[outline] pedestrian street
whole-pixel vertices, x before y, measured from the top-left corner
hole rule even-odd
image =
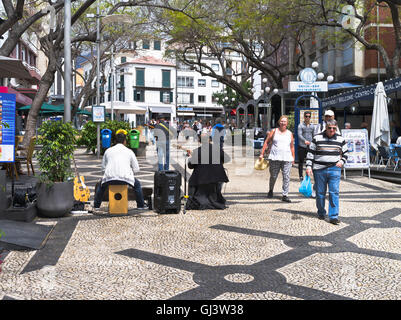
[[[230,182],[222,187],[229,208],[222,210],[189,211],[178,214],[159,215],[154,211],[136,212],[136,202],[129,201],[129,215],[115,217],[107,214],[107,203],[103,203],[99,214],[77,214],[55,219],[37,218],[33,223],[54,226],[44,246],[41,250],[11,250],[6,254],[0,275],[0,299],[62,299],[75,300],[79,299],[188,300],[198,299],[235,300],[249,299],[296,300],[347,299],[401,300],[401,234],[400,185],[372,179],[348,172],[346,180],[342,179],[340,186],[340,225],[317,219],[315,200],[303,197],[298,191],[299,181],[296,167],[292,167],[289,197],[293,203],[281,202],[281,174],[277,180],[272,200],[267,198],[269,171],[247,170],[239,160],[225,164]],[[79,148],[76,153],[78,168],[90,187],[92,201],[95,183],[101,178],[101,160]],[[157,166],[139,157],[141,172],[137,175],[143,186],[153,186],[153,175]],[[172,165],[184,175],[184,157],[179,157],[178,163]],[[172,158],[182,151],[173,149]],[[150,154],[154,146],[149,146]]]

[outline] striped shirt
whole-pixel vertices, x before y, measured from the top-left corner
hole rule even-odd
[[[306,167],[312,167],[314,171],[330,167],[335,166],[338,161],[342,161],[344,165],[347,160],[348,154],[347,156],[348,151],[347,144],[342,136],[336,133],[330,138],[326,134],[326,132],[322,132],[315,135],[309,147],[306,162]]]

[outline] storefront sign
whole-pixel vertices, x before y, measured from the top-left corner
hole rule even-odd
[[[288,87],[290,92],[327,92],[328,90],[328,85],[327,81],[318,81],[311,83],[306,83],[299,81],[290,81]]]
[[[365,129],[342,129],[341,133],[345,140],[347,144],[348,148],[348,158],[345,167],[346,169],[355,168],[369,168],[370,163],[369,152],[369,148],[368,131]]]
[[[322,106],[324,109],[332,106],[335,107],[344,107],[355,103],[359,100],[374,100],[374,95],[377,84],[372,85],[368,86],[338,95],[330,97],[326,99],[322,100]],[[401,90],[401,77],[394,79],[383,82],[384,88],[387,96],[392,93]]]
[[[15,94],[0,93],[0,123],[7,123],[7,128],[0,124],[0,162],[15,162],[15,130],[16,98]]]

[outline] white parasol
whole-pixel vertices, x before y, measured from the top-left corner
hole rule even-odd
[[[370,141],[371,146],[376,150],[378,149],[377,147],[383,145],[389,146],[391,141],[390,134],[390,128],[388,112],[387,103],[387,96],[385,92],[384,87],[382,82],[378,82],[377,86],[375,90],[373,110],[371,126]]]

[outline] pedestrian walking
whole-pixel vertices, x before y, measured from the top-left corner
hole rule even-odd
[[[315,125],[311,123],[311,111],[304,111],[304,122],[299,124],[297,129],[298,139],[298,164],[299,178],[301,182],[303,179],[303,165],[307,154],[307,150],[312,140],[315,129]]]
[[[288,198],[290,178],[290,171],[295,158],[294,139],[291,131],[287,130],[288,118],[286,115],[282,115],[279,120],[279,128],[276,128],[271,131],[265,141],[259,158],[262,160],[266,149],[270,144],[270,152],[268,158],[270,161],[270,173],[268,198],[273,198],[273,191],[276,180],[281,169],[283,178],[282,193],[282,201],[290,203],[292,201]]]
[[[328,120],[326,123],[326,128],[324,132],[315,135],[309,147],[306,163],[306,173],[309,177],[313,170],[316,192],[316,204],[318,212],[318,218],[324,220],[326,215],[325,202],[326,191],[328,186],[329,194],[329,207],[328,214],[330,223],[335,224],[339,224],[339,190],[341,174],[341,170],[347,159],[348,148],[344,138],[336,132],[338,127],[336,120]]]

